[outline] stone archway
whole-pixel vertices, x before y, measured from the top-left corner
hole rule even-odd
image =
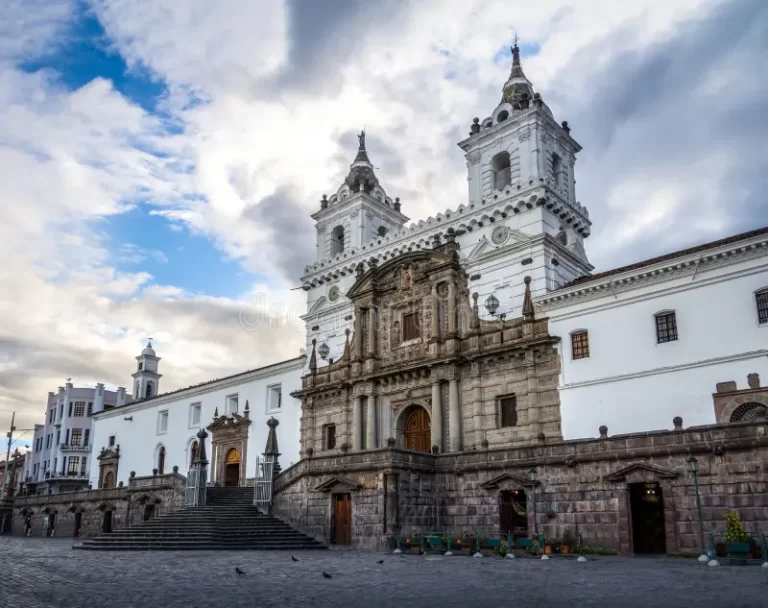
[[[207,428],[211,433],[212,457],[212,478],[214,485],[222,485],[245,486],[248,435],[251,422],[248,409],[243,416],[235,413],[229,416],[217,416]],[[236,460],[233,455],[237,455]]]
[[[431,446],[432,442],[431,431],[431,416],[429,410],[421,405],[417,404],[412,404],[402,410],[398,417],[397,422],[398,442],[400,446],[406,449],[428,453],[431,453]]]

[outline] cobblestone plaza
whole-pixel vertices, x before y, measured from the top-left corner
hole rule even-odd
[[[369,607],[410,605],[452,607],[515,605],[528,606],[728,606],[763,606],[768,588],[768,570],[755,567],[729,567],[711,568],[689,559],[600,557],[581,564],[570,558],[500,560],[434,556],[422,557],[351,551],[318,551],[295,553],[296,563],[287,552],[73,552],[71,539],[34,539],[0,538],[0,607],[5,608],[96,608],[222,606],[282,607],[363,606]],[[245,573],[238,576],[236,566]]]

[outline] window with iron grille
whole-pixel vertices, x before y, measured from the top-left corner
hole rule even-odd
[[[86,407],[86,401],[76,401],[74,404],[74,417],[81,417],[85,415]]]
[[[572,358],[575,359],[587,358],[590,356],[589,349],[589,338],[587,330],[573,332],[571,335],[572,351]]]
[[[421,337],[420,336],[419,325],[419,317],[418,312],[409,313],[403,314],[402,319],[403,342]]]
[[[73,428],[71,434],[71,446],[80,446],[82,437],[82,429],[78,428]]]
[[[756,302],[758,314],[758,319],[760,324],[768,323],[768,290],[765,290],[756,294]]]
[[[77,474],[78,470],[79,462],[79,457],[75,456],[68,457],[68,462],[67,475],[73,475]]]
[[[517,412],[517,401],[515,395],[508,395],[499,398],[500,422],[500,427],[509,427],[516,426],[518,421]]]
[[[674,341],[678,340],[678,333],[676,321],[676,313],[674,311],[670,312],[659,313],[655,316],[656,324],[657,342],[662,343]]]
[[[335,449],[336,445],[336,424],[327,424],[324,428],[325,445],[325,449],[328,450]]]
[[[82,477],[86,476],[87,468],[87,457],[83,456],[81,461],[81,465],[80,472]]]
[[[85,429],[83,446],[86,447],[89,445],[90,437],[90,429]]]
[[[87,412],[87,416],[92,416],[93,412],[93,402],[88,402]]]

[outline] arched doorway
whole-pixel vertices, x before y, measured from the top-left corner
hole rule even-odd
[[[114,472],[110,471],[105,475],[104,482],[104,488],[106,489],[113,488],[115,485],[114,476]]]
[[[429,413],[423,407],[417,406],[413,406],[403,414],[405,418],[403,429],[404,429],[404,445],[406,449],[430,453],[431,451],[431,426]]]
[[[225,477],[224,486],[239,486],[240,470],[240,454],[236,448],[232,448],[226,453],[225,464]]]

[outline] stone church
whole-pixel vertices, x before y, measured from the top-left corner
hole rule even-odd
[[[387,194],[376,176],[361,133],[358,152],[344,181],[331,196],[324,195],[316,214],[318,261],[306,267],[302,284],[307,293],[307,364],[300,389],[291,394],[301,401],[301,460],[275,478],[273,512],[295,527],[327,543],[365,548],[390,548],[407,538],[439,530],[461,537],[502,534],[551,540],[580,537],[586,545],[627,553],[695,551],[710,543],[709,534],[723,530],[727,510],[737,508],[752,532],[765,531],[768,484],[764,463],[768,452],[768,427],[758,373],[765,365],[765,350],[749,341],[768,321],[767,230],[756,231],[592,277],[584,245],[592,227],[587,209],[575,199],[574,162],[580,147],[566,122],[560,124],[524,74],[516,45],[511,72],[500,102],[489,117],[472,121],[468,138],[459,143],[467,158],[468,203],[406,227],[403,202]],[[687,361],[708,349],[695,343],[697,318],[688,314],[687,290],[719,288],[728,281],[728,305],[738,301],[740,327],[728,329],[744,351]],[[648,362],[637,343],[638,358],[628,356],[630,342],[606,346],[623,328],[608,322],[612,305],[639,315],[637,302],[651,302],[646,320],[628,319],[627,327],[651,327]],[[695,480],[699,482],[703,522],[698,528]],[[751,372],[746,394],[732,379]],[[634,398],[647,403],[622,412],[616,408]],[[635,368],[611,374],[606,369],[634,361]],[[673,385],[693,388],[681,399]],[[619,427],[619,434],[610,434],[605,419]],[[654,394],[652,387],[661,382],[673,383]],[[716,306],[722,296],[712,294],[709,305]],[[687,375],[692,368],[707,377]],[[697,425],[685,427],[683,415]],[[646,385],[630,384],[642,376]]]

